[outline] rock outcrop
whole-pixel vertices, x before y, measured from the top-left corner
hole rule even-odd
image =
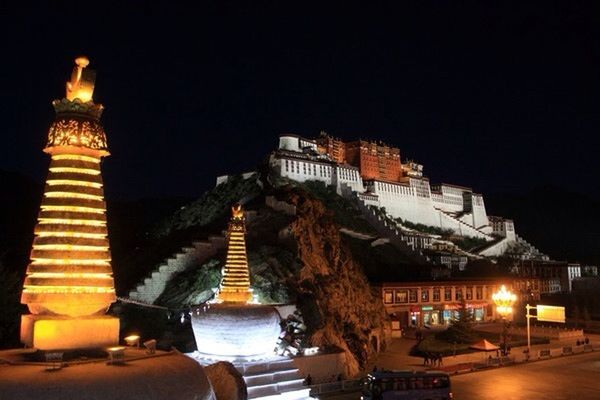
[[[246,400],[248,397],[246,384],[240,372],[230,362],[218,362],[203,368],[211,384],[217,400]]]
[[[323,203],[301,189],[294,189],[289,192],[287,200],[297,208],[297,219],[291,223],[291,231],[296,240],[298,252],[297,256],[302,263],[297,282],[297,301],[307,326],[311,344],[322,347],[335,346],[342,349],[346,353],[347,376],[354,376],[364,367],[370,356],[376,352],[380,341],[385,341],[384,325],[386,317],[381,298],[374,294],[359,264],[354,260],[350,251],[343,242],[337,225],[333,221],[331,213],[324,207]]]

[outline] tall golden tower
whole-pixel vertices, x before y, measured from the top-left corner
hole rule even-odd
[[[27,345],[39,348],[60,348],[93,347],[111,344],[118,340],[118,319],[102,315],[116,299],[111,265],[102,178],[100,167],[101,158],[109,155],[105,133],[99,121],[104,106],[93,102],[95,72],[86,68],[90,61],[83,56],[75,60],[76,65],[66,86],[66,97],[52,102],[57,116],[49,129],[48,142],[44,151],[52,156],[44,194],[35,231],[35,237],[22,293],[21,302],[27,305],[32,315],[22,316],[21,339]]]
[[[227,235],[228,242],[226,264],[224,268],[223,276],[217,300],[225,302],[248,303],[252,298],[252,291],[250,287],[249,271],[247,259],[245,240],[245,222],[244,213],[241,205],[237,204],[232,207],[232,217],[229,223]]]

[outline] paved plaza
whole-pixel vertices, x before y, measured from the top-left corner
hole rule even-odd
[[[491,400],[532,399],[600,399],[600,353],[596,347],[600,342],[600,335],[588,335],[596,350],[595,352],[570,356],[560,356],[550,359],[518,364],[502,368],[493,368],[466,374],[452,375],[452,382],[455,398],[461,400],[480,399]],[[378,369],[405,369],[424,370],[423,358],[409,356],[410,348],[416,344],[415,340],[410,338],[394,339],[385,352],[380,353],[365,372],[371,371],[376,365]],[[472,353],[445,357],[443,363],[444,368],[452,370],[452,366],[486,362],[487,355],[483,352]],[[552,340],[550,344],[532,346],[532,354],[537,354],[537,350],[567,346],[575,346],[574,340]],[[359,393],[348,393],[332,396],[322,396],[323,399],[346,400],[361,398]],[[514,347],[511,353],[520,361],[524,357],[523,350],[527,347]]]

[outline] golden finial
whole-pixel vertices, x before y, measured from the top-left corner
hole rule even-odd
[[[234,204],[232,207],[232,217],[235,219],[242,219],[244,215],[243,210],[241,204]]]
[[[66,83],[66,98],[72,102],[76,98],[85,103],[92,100],[95,81],[95,72],[86,68],[89,64],[89,59],[83,55],[75,59],[76,66],[73,70],[71,77],[71,81]]]

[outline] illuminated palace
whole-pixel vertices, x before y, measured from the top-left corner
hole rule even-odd
[[[548,258],[516,234],[513,221],[499,217],[488,216],[482,194],[475,193],[471,188],[447,183],[432,185],[423,173],[423,166],[413,161],[402,162],[399,148],[378,142],[359,140],[346,142],[322,132],[318,138],[311,139],[292,134],[280,134],[278,149],[271,154],[269,161],[272,170],[280,176],[300,182],[311,181],[320,181],[335,188],[338,194],[355,201],[364,209],[371,207],[384,208],[389,217],[416,224],[420,224],[452,232],[456,235],[484,239],[489,244],[479,249],[478,256],[497,256],[516,246],[523,248],[526,258]],[[415,243],[420,251],[431,247],[432,240],[421,235],[415,239],[414,231],[400,222],[397,230],[406,233],[407,240]]]
[[[102,158],[109,155],[105,133],[99,121],[104,106],[93,102],[95,72],[86,68],[89,60],[81,56],[77,61],[70,80],[66,85],[66,98],[53,101],[56,117],[49,130],[48,141],[44,151],[52,157],[43,198],[36,227],[30,263],[27,269],[21,301],[26,304],[32,314],[22,316],[21,339],[26,345],[42,349],[104,346],[118,342],[118,319],[103,315],[116,298],[112,273],[100,163]]]

